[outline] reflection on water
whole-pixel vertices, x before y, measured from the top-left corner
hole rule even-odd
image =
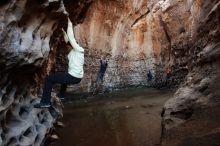
[[[56,146],[153,146],[159,143],[160,139],[161,127],[161,120],[160,115],[162,106],[167,99],[171,97],[173,92],[164,91],[160,91],[152,89],[134,89],[121,92],[122,93],[107,94],[102,97],[102,99],[96,100],[89,102],[79,102],[65,105],[63,123],[65,124],[65,128],[58,130],[58,134],[60,138],[58,142],[51,145]]]

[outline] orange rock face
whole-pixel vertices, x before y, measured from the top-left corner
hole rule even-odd
[[[79,43],[86,48],[87,58],[86,56],[87,62],[85,70],[87,71],[84,80],[81,84],[87,91],[90,91],[92,83],[94,80],[99,67],[98,59],[104,56],[110,58],[109,67],[107,70],[104,83],[104,88],[118,88],[128,86],[147,85],[146,78],[147,71],[150,70],[155,73],[158,65],[165,69],[174,65],[180,64],[186,60],[184,56],[176,57],[177,52],[174,51],[182,46],[183,46],[192,42],[193,38],[196,34],[198,24],[200,20],[202,0],[193,1],[189,0],[169,0],[156,2],[148,0],[135,1],[135,0],[114,1],[96,0],[90,6],[85,16],[84,21],[76,26],[74,30]],[[185,52],[186,55],[189,52]],[[96,67],[90,67],[94,65]]]

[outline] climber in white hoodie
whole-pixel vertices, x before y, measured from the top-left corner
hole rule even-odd
[[[68,84],[76,84],[80,82],[83,77],[84,71],[83,72],[84,58],[84,49],[76,42],[73,31],[73,27],[71,22],[69,18],[68,19],[68,24],[67,33],[62,29],[64,37],[65,42],[67,43],[69,42],[72,47],[72,50],[69,52],[68,57],[69,62],[68,65],[68,72],[58,72],[50,75],[46,77],[43,90],[43,95],[41,100],[40,103],[35,104],[34,107],[37,108],[48,108],[51,106],[50,101],[52,88],[53,84],[57,84],[55,83],[61,84],[61,89],[59,94],[58,96],[62,99],[60,100],[64,99],[63,96],[65,92],[66,88]]]

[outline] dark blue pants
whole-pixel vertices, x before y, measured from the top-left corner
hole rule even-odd
[[[104,76],[104,72],[98,72],[97,79],[96,77],[96,82],[104,81],[103,80]]]
[[[76,84],[80,82],[81,80],[81,78],[78,78],[74,77],[68,73],[64,72],[58,72],[53,74],[52,74],[46,77],[45,80],[43,91],[43,96],[41,100],[41,102],[46,103],[50,103],[51,93],[53,84],[57,84],[55,83],[61,84],[60,95],[63,95],[65,92],[68,84]]]

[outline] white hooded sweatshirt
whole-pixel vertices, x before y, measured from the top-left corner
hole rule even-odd
[[[73,27],[71,22],[68,18],[68,22],[67,35],[64,31],[64,37],[66,44],[69,41],[71,45],[74,48],[69,52],[68,57],[69,62],[68,65],[68,73],[73,76],[77,78],[83,78],[84,70],[83,71],[84,59],[84,49],[76,42],[73,31]]]

